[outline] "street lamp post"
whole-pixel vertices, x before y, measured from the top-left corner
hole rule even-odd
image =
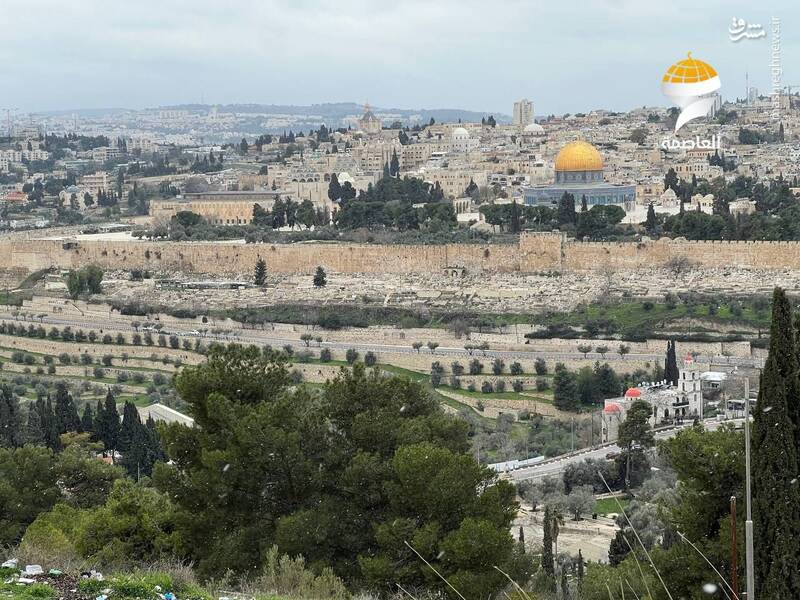
[[[754,591],[754,566],[753,562],[754,558],[753,547],[753,524],[751,510],[751,479],[750,446],[749,407],[750,402],[749,393],[749,379],[745,376],[744,386],[745,396],[745,420],[744,424],[745,438],[745,457],[746,479],[746,520],[745,524],[746,546],[746,578],[747,600],[754,600],[755,596]]]

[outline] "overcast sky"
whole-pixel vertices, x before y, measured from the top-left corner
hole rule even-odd
[[[623,110],[643,105],[668,105],[658,89],[663,71],[690,51],[719,70],[724,97],[743,96],[745,70],[760,91],[769,93],[770,17],[781,19],[783,84],[800,84],[800,0],[749,2],[713,0],[574,0],[570,2],[526,0],[70,0],[0,0],[0,107],[34,110],[112,107],[138,108],[191,102],[303,104],[342,101],[368,102],[381,107],[423,108],[460,108],[510,114],[513,101],[523,96],[534,100],[536,115],[605,108]],[[733,16],[761,24],[769,31],[766,38],[731,43],[728,31]]]

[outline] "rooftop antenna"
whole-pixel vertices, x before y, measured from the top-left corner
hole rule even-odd
[[[746,89],[745,102],[748,107],[750,103],[750,98],[749,79],[749,75],[747,71],[746,72]]]
[[[13,132],[12,129],[12,114],[17,112],[20,109],[16,108],[5,108],[0,110],[4,110],[6,114],[7,125],[7,129],[9,140],[11,140]]]

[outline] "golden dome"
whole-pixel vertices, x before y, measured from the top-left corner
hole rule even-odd
[[[566,145],[558,154],[555,161],[555,171],[597,171],[603,169],[603,158],[597,149],[592,145],[584,141],[573,141]]]
[[[697,83],[717,77],[717,73],[714,68],[704,61],[692,58],[690,51],[687,58],[672,65],[667,71],[661,82],[680,83]]]

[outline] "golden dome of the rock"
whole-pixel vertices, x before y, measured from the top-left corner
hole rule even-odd
[[[603,169],[603,158],[597,149],[592,145],[584,141],[573,141],[563,147],[558,154],[555,161],[555,171],[597,171]]]

